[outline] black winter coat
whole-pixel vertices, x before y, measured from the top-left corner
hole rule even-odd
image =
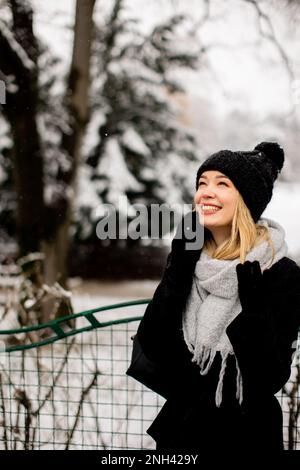
[[[226,332],[232,345],[239,364],[243,381],[243,401],[241,406],[235,397],[236,387],[236,369],[234,356],[228,357],[223,386],[223,400],[219,409],[215,404],[215,394],[221,363],[220,352],[216,355],[215,360],[208,374],[204,376],[200,375],[198,365],[191,361],[192,356],[185,343],[182,330],[182,313],[192,285],[192,278],[196,263],[199,259],[201,250],[185,252],[180,241],[174,239],[163,276],[148,306],[138,328],[137,335],[145,355],[151,360],[164,366],[169,385],[165,403],[147,432],[157,442],[157,450],[194,450],[198,452],[209,449],[276,450],[283,450],[282,421],[282,413],[280,405],[275,395],[290,378],[292,360],[300,322],[300,268],[291,258],[283,257],[270,268],[271,278],[271,292],[268,285],[268,308],[262,310],[258,304],[256,311],[251,313],[242,311],[227,327]]]

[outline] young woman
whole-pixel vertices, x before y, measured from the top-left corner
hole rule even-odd
[[[289,379],[300,321],[300,267],[287,256],[288,249],[283,228],[276,221],[260,217],[272,197],[273,185],[284,164],[284,152],[278,144],[263,142],[250,152],[235,152],[224,150],[210,156],[198,169],[196,181],[195,210],[184,216],[177,233],[183,233],[183,237],[175,236],[162,279],[147,307],[137,333],[144,354],[163,368],[167,385],[166,402],[147,432],[157,443],[157,450],[194,450],[199,452],[211,449],[283,450],[282,413],[280,405],[275,395]],[[200,249],[187,249],[187,234],[192,232],[195,236],[202,231],[203,243]]]

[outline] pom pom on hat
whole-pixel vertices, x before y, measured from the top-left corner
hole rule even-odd
[[[284,152],[282,148],[280,147],[278,143],[274,142],[263,142],[259,144],[253,149],[263,152],[274,164],[275,164],[279,172],[282,168],[284,163]]]

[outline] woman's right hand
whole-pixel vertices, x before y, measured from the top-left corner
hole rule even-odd
[[[191,257],[193,257],[202,249],[204,241],[204,227],[200,224],[198,212],[195,210],[189,212],[185,215],[177,226],[176,233],[172,242],[172,251],[175,254],[182,254],[183,252],[189,255],[191,251],[192,253]]]
[[[186,286],[188,286],[191,281],[195,266],[199,259],[204,240],[204,227],[200,224],[198,212],[194,211],[190,211],[185,215],[177,226],[176,233],[172,241],[171,248],[171,253],[169,254],[166,269],[167,278],[173,282],[171,283],[180,290]]]

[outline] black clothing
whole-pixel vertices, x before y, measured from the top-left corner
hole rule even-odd
[[[291,259],[287,257],[282,258],[269,269],[266,289],[272,287],[272,294],[268,293],[268,307],[257,298],[257,309],[242,311],[230,324],[226,330],[238,362],[243,380],[243,401],[240,406],[235,396],[236,390],[236,367],[234,355],[229,356],[224,378],[223,399],[220,409],[215,404],[215,393],[220,371],[221,357],[219,352],[207,375],[200,375],[199,366],[191,361],[192,356],[185,343],[182,330],[182,312],[191,288],[193,272],[201,251],[191,251],[186,258],[179,240],[173,240],[172,247],[162,279],[145,311],[137,332],[144,353],[152,361],[157,361],[165,367],[170,386],[167,400],[147,432],[157,443],[157,449],[189,450],[204,451],[208,449],[283,450],[282,413],[280,405],[274,394],[278,392],[288,380],[291,372],[292,355],[295,350],[291,345],[297,338],[300,321],[300,267]]]

